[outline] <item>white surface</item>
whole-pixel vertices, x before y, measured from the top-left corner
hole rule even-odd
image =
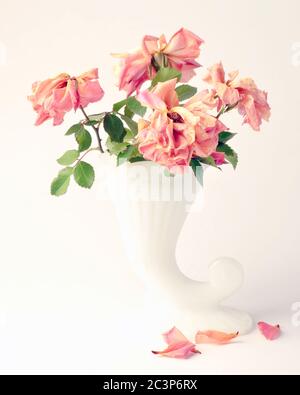
[[[300,328],[292,325],[292,304],[300,301],[299,184],[299,95],[300,69],[298,49],[300,40],[299,1],[247,0],[208,1],[192,0],[182,10],[182,2],[153,0],[150,8],[135,0],[108,2],[88,0],[84,2],[72,0],[44,2],[29,0],[25,2],[0,0],[0,45],[2,57],[0,64],[1,199],[0,214],[0,372],[141,373],[300,373],[299,358]],[[275,343],[268,343],[255,332],[237,344],[219,348],[205,348],[205,354],[186,361],[162,359],[152,356],[149,350],[163,346],[159,339],[146,343],[141,335],[142,323],[140,311],[142,285],[129,273],[121,246],[112,204],[98,199],[97,186],[91,193],[73,186],[66,197],[57,200],[49,195],[49,184],[59,169],[54,160],[73,144],[62,134],[74,118],[70,113],[64,126],[54,129],[49,125],[33,128],[34,117],[26,97],[34,80],[65,71],[76,74],[99,65],[103,88],[107,93],[99,110],[106,109],[119,96],[117,90],[112,88],[113,81],[111,52],[125,51],[137,45],[144,34],[171,34],[183,25],[198,34],[207,41],[200,62],[206,66],[222,59],[227,70],[239,68],[243,76],[251,75],[260,86],[268,90],[273,113],[271,121],[260,133],[254,133],[247,127],[240,128],[240,118],[233,116],[232,130],[240,132],[233,145],[241,157],[237,172],[227,168],[221,173],[210,170],[205,179],[205,211],[190,216],[180,237],[177,255],[182,270],[191,277],[207,278],[206,263],[218,256],[233,256],[243,264],[246,272],[246,285],[232,300],[232,304],[254,314],[255,318],[283,324],[285,336]],[[94,155],[93,161],[99,172],[105,161]]]

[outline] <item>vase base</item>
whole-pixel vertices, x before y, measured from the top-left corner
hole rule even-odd
[[[250,315],[244,312],[234,309],[224,307],[220,307],[215,309],[200,311],[196,313],[187,312],[186,314],[178,314],[176,318],[175,325],[182,328],[181,330],[189,336],[194,336],[197,331],[215,330],[227,333],[234,333],[238,332],[242,335],[248,334],[253,329],[253,321]]]
[[[202,331],[213,330],[221,331],[227,333],[234,333],[239,332],[240,335],[246,335],[253,329],[253,320],[249,314],[238,310],[221,306],[204,309],[199,309],[198,311],[184,310],[157,311],[157,304],[155,309],[154,307],[150,316],[152,319],[152,327],[153,325],[153,316],[155,319],[157,330],[161,333],[175,326],[191,339],[195,336],[196,332],[200,330]]]

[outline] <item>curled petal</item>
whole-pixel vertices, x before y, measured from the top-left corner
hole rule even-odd
[[[218,63],[209,68],[208,71],[207,75],[203,78],[203,80],[211,85],[217,85],[215,84],[220,83],[224,84],[225,82],[225,72],[222,63],[220,63],[222,62]]]
[[[167,109],[166,103],[158,96],[155,94],[147,90],[142,92],[137,95],[137,99],[144,105],[152,109],[158,110],[161,111],[166,111]]]
[[[170,55],[173,57],[187,59],[193,59],[199,56],[200,52],[200,46],[205,42],[201,38],[196,35],[185,28],[181,28],[180,30],[173,35],[163,52],[168,55]]]
[[[210,90],[205,90],[198,93],[185,103],[184,107],[193,112],[200,111],[208,110],[210,109],[211,110],[218,106],[218,99],[214,96],[216,96],[216,91],[214,90],[208,91]]]
[[[183,342],[187,342],[189,340],[183,335],[184,334],[180,331],[175,327],[172,328],[172,329],[162,335],[165,341],[168,345],[175,343]]]
[[[152,93],[159,97],[160,99],[166,103],[167,108],[171,108],[176,106],[180,103],[179,102],[177,94],[175,90],[177,82],[177,78],[166,81],[158,83],[153,90]]]
[[[196,346],[193,344],[189,342],[179,342],[168,346],[165,350],[161,351],[152,351],[153,354],[167,357],[172,358],[186,359],[192,356],[197,353],[201,354],[197,349],[196,351]]]
[[[225,153],[221,152],[213,152],[211,155],[215,162],[217,166],[220,166],[226,163]]]
[[[172,358],[181,358],[185,359],[191,357],[196,353],[200,353],[196,348],[195,344],[192,343],[183,335],[184,334],[175,327],[174,326],[171,330],[162,335],[168,346],[165,350],[161,351],[151,351],[155,354]]]
[[[264,322],[260,322],[257,324],[260,331],[265,338],[272,341],[277,339],[280,337],[281,331],[280,325],[276,325],[274,326]]]
[[[228,73],[229,79],[227,82],[227,84],[232,84],[235,79],[236,79],[239,74],[239,72],[240,71],[236,70]]]
[[[139,91],[142,85],[145,81],[149,79],[149,68],[151,65],[151,56],[146,56],[142,49],[134,53],[128,54],[123,56],[119,65],[115,70],[118,80],[117,84],[120,90],[126,90],[128,97],[135,91]]]
[[[104,92],[100,85],[98,81],[87,81],[86,83],[78,85],[78,92],[80,100],[80,105],[85,108],[88,104],[96,102],[100,100],[101,100],[104,95]]]
[[[230,105],[230,106],[234,105],[239,101],[240,97],[238,90],[230,87],[225,84],[221,83],[217,83],[216,86],[216,90],[218,95],[226,105]]]
[[[78,106],[79,100],[77,92],[76,81],[70,79],[67,83],[65,87],[58,89],[54,90],[53,93],[53,98],[51,101],[51,107],[56,108],[54,109],[66,112],[79,107]],[[46,107],[46,102],[45,105]]]
[[[159,50],[159,38],[154,36],[146,35],[145,37],[144,35],[142,46],[143,50],[146,55],[152,55]]]
[[[93,68],[95,69],[92,69],[87,72],[82,73],[82,74],[75,78],[79,81],[81,80],[85,81],[97,79],[99,78],[98,72],[98,68]]]
[[[228,334],[223,332],[215,331],[206,331],[204,332],[198,331],[196,335],[196,343],[199,344],[216,344],[221,345],[226,344],[228,343],[239,335],[239,333],[232,333]]]

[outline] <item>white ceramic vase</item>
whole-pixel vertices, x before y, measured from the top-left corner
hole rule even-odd
[[[140,162],[133,164],[126,164],[114,169],[109,181],[111,194],[114,201],[128,259],[133,269],[145,283],[147,290],[146,316],[155,321],[159,331],[163,332],[173,326],[177,326],[188,335],[193,336],[197,330],[208,330],[212,329],[228,332],[239,332],[244,335],[252,329],[252,320],[249,314],[222,306],[223,301],[240,288],[243,282],[243,271],[241,265],[232,258],[219,258],[210,265],[208,282],[195,281],[187,277],[180,271],[176,261],[175,253],[178,238],[189,212],[199,208],[202,203],[203,191],[191,172],[171,177],[166,175],[162,167],[149,162]]]

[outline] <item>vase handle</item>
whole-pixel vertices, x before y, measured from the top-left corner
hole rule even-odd
[[[236,292],[242,285],[244,281],[244,273],[242,265],[239,262],[232,258],[227,257],[217,258],[210,266],[209,271],[209,276],[210,284],[213,288],[218,294],[218,299],[222,300],[227,298]]]

